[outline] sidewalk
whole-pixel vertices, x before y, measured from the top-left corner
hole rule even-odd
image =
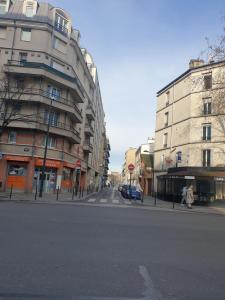
[[[37,202],[51,203],[60,202],[73,202],[85,199],[91,195],[96,194],[96,192],[87,194],[87,190],[81,194],[79,192],[78,195],[74,195],[74,197],[72,197],[72,193],[67,192],[59,193],[47,194],[43,194],[42,198],[39,198],[39,197],[38,193],[35,200],[35,194],[33,193],[26,193],[28,194],[22,193],[13,193],[10,199],[10,192],[0,192],[0,202],[8,201],[12,201]]]
[[[192,205],[192,210],[189,210],[185,205],[183,206],[180,205],[180,203],[174,203],[173,205],[173,202],[160,200],[161,199],[156,199],[150,196],[144,196],[144,205],[147,206],[154,206],[161,208],[168,209],[174,209],[180,211],[186,211],[204,213],[209,213],[220,214],[225,215],[225,201],[221,200],[222,201],[214,203],[207,205],[209,206]],[[155,205],[155,201],[156,201],[156,205]]]

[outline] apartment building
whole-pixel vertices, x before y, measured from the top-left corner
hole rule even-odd
[[[123,166],[122,175],[122,182],[126,184],[130,182],[130,173],[128,169],[129,164],[131,164],[135,165],[135,161],[136,151],[138,149],[132,147],[128,149],[125,154],[125,158]],[[135,176],[133,173],[132,180],[133,181],[135,181]]]
[[[153,168],[154,154],[154,143],[155,143],[154,139],[150,138],[149,138],[147,143],[146,144],[142,144],[136,151],[135,156],[135,173],[136,183],[139,182],[143,190],[145,196],[150,195],[152,194],[153,178],[154,172]]]
[[[53,192],[57,186],[62,190],[71,190],[73,186],[75,177],[79,177],[79,188],[86,188],[91,185],[98,189],[104,171],[102,167],[105,162],[104,147],[102,151],[103,137],[105,130],[104,114],[97,69],[89,52],[79,46],[80,35],[79,31],[73,28],[71,16],[64,10],[53,6],[47,3],[41,3],[35,0],[0,1],[0,78],[1,108],[0,123],[1,127],[0,138],[0,189],[5,190],[11,187],[18,190],[29,192],[39,187],[44,159],[46,142],[47,139],[47,148],[46,167],[44,179],[44,192]]]
[[[190,60],[189,69],[160,90],[157,95],[156,129],[155,136],[155,155],[154,159],[155,177],[155,187],[159,196],[169,198],[174,196],[179,198],[182,186],[192,184],[194,185],[194,192],[196,200],[203,201],[212,201],[216,199],[221,199],[225,197],[225,157],[224,104],[224,79],[225,61],[204,63],[202,60]]]

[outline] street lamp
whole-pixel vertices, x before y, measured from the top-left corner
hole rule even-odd
[[[48,119],[46,135],[45,145],[44,154],[42,169],[41,174],[40,188],[39,193],[39,197],[41,198],[43,194],[44,181],[45,177],[46,167],[47,154],[48,148],[49,134],[50,128],[52,117],[51,118],[52,110],[52,102],[53,100],[51,96],[51,98],[50,107],[48,111]]]

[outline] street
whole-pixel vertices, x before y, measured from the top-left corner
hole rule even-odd
[[[182,299],[210,300],[225,299],[225,219],[223,215],[203,214],[189,212],[145,210],[135,206],[124,205],[117,191],[110,189],[95,198],[91,197],[86,201],[86,205],[81,204],[72,205],[39,204],[7,202],[0,204],[0,299],[55,299],[107,300],[149,299],[154,300],[171,299],[184,300]]]

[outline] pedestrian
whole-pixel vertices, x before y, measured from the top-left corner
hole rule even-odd
[[[194,186],[190,185],[187,190],[187,194],[186,199],[187,208],[192,209],[192,203],[194,202],[193,187]]]
[[[186,204],[187,192],[187,186],[184,186],[182,189],[182,195],[181,193],[182,197],[181,202],[181,206],[183,206],[185,201]]]
[[[140,193],[140,199],[143,204],[143,190],[140,184],[141,183],[137,183],[136,188],[136,192]]]

